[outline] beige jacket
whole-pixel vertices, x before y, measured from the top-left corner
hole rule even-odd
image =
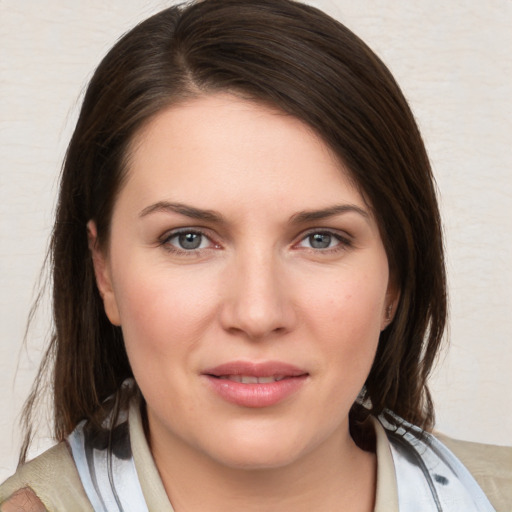
[[[25,510],[36,512],[45,509],[39,504],[39,508],[9,508],[8,498],[21,489],[28,487],[34,491],[49,512],[68,512],[93,511],[82,487],[79,476],[66,443],[60,443],[32,461],[23,466],[10,478],[0,486],[0,511]],[[484,491],[495,508],[497,512],[512,512],[512,448],[456,441],[441,435],[436,436],[465,464]],[[150,512],[173,512],[146,441],[138,408],[133,408],[130,412],[130,437],[134,459],[142,490]],[[374,421],[377,444],[377,458],[378,462],[376,500],[374,512],[398,512],[398,498],[394,467],[388,439],[383,428],[378,422]]]

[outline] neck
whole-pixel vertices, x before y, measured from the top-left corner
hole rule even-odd
[[[165,488],[175,512],[206,512],[222,510],[226,512],[243,510],[248,512],[264,510],[270,512],[289,510],[296,512],[316,510],[327,512],[343,510],[349,512],[371,512],[374,506],[376,482],[376,458],[374,454],[366,452],[357,447],[350,437],[347,432],[338,433],[330,440],[299,459],[278,468],[247,469],[220,464],[207,456],[182,443],[150,433],[151,449]]]

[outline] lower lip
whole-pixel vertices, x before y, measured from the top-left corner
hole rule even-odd
[[[305,382],[307,375],[287,378],[275,382],[265,383],[244,384],[239,382],[213,377],[206,374],[206,378],[209,384],[217,394],[225,400],[240,406],[254,408],[262,408],[278,404],[299,390]]]

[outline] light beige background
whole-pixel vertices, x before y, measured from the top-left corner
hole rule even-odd
[[[435,0],[431,1],[409,0],[319,0],[313,3],[342,20],[378,53],[394,73],[419,120],[438,181],[447,242],[448,269],[451,295],[451,346],[432,381],[439,429],[459,438],[501,444],[512,444],[512,35],[512,2],[508,0]],[[59,168],[76,116],[83,88],[99,60],[120,35],[148,15],[171,3],[158,0],[91,0],[80,2],[61,0],[0,0],[0,316],[0,481],[13,471],[20,439],[16,419],[33,378],[39,360],[50,313],[45,309],[29,338],[28,351],[20,349],[34,286],[41,267],[50,230]],[[41,447],[49,442],[42,437]]]

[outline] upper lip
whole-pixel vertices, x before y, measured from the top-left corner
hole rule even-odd
[[[240,361],[230,361],[202,371],[203,375],[209,375],[217,377],[233,375],[239,375],[259,377],[295,377],[307,375],[308,372],[294,365],[277,361],[258,362]]]

